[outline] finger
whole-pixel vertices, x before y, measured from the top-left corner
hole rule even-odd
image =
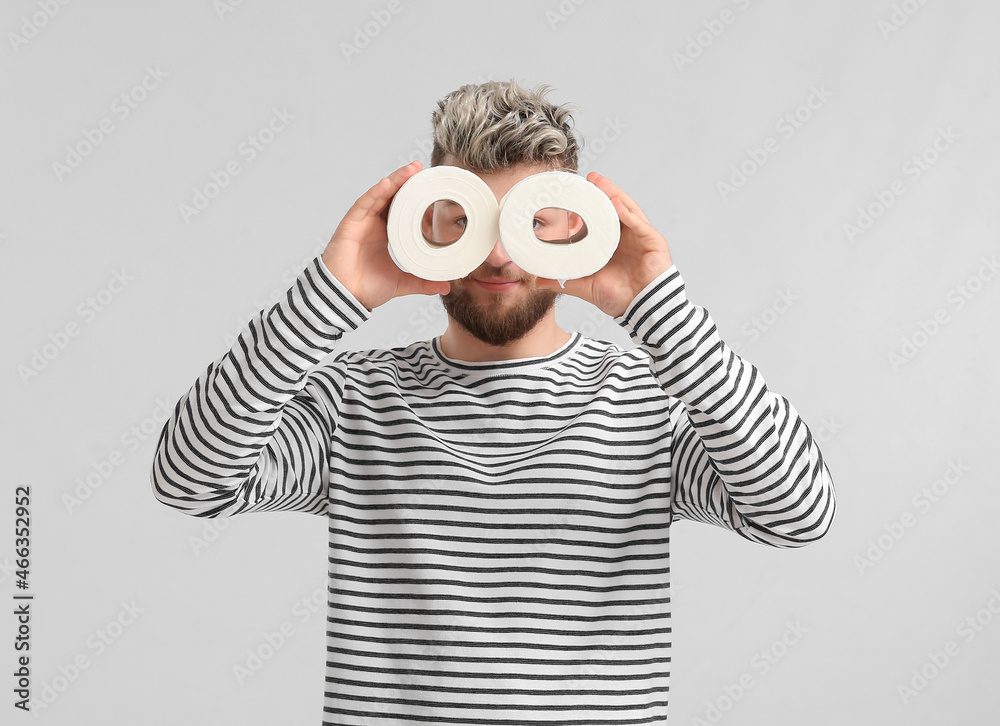
[[[648,219],[637,203],[636,203],[622,190],[609,179],[595,172],[591,172],[586,178],[603,190],[610,197],[617,197],[621,199],[623,203],[630,212],[648,223]]]
[[[385,222],[387,222],[389,208],[394,197],[399,190],[406,181],[423,169],[422,161],[416,160],[395,171],[387,177],[390,183],[390,185],[383,196],[379,201],[378,204],[370,209],[369,214],[373,216],[379,216]]]
[[[637,213],[627,206],[622,198],[618,196],[614,196],[611,200],[618,214],[620,221],[628,228],[637,234],[641,236],[653,229],[648,220],[641,214],[641,210]]]
[[[619,218],[624,226],[631,230],[632,236],[636,243],[618,247],[614,254],[624,253],[625,258],[636,258],[651,253],[658,255],[647,259],[665,263],[663,269],[673,264],[668,244],[665,238],[647,221],[630,211],[619,197],[614,197],[612,202],[619,214]]]
[[[357,200],[345,216],[348,221],[355,222],[363,221],[366,217],[378,215],[388,204],[391,199],[406,180],[422,169],[421,161],[417,160],[394,171],[388,177],[384,177]]]
[[[536,277],[535,286],[540,289],[546,289],[579,297],[581,296],[581,291],[585,286],[581,284],[580,279],[576,279],[564,280],[564,285],[560,286],[559,281],[553,278]]]
[[[451,285],[449,281],[432,281],[421,278],[410,273],[404,273],[396,294],[397,297],[412,294],[434,295],[436,294],[447,295],[451,290]]]
[[[378,198],[368,211],[369,215],[374,216],[379,215],[386,211],[392,199],[404,183],[411,177],[422,170],[422,162],[415,160],[393,172],[387,177],[389,184],[380,194]]]
[[[352,222],[360,222],[366,217],[371,209],[378,203],[388,186],[388,182],[387,178],[381,178],[377,184],[372,187],[356,200],[345,216],[345,221]]]

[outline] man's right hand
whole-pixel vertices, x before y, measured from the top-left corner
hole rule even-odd
[[[421,161],[414,161],[383,178],[356,201],[340,223],[323,253],[322,258],[328,269],[354,296],[369,312],[393,298],[411,294],[449,294],[451,287],[449,281],[428,281],[402,270],[393,262],[388,249],[387,220],[391,200],[405,181],[422,169]]]

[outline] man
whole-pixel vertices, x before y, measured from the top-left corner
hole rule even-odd
[[[388,254],[386,216],[393,194],[422,166],[415,161],[379,181],[353,204],[323,253],[302,272],[284,299],[252,320],[231,350],[209,366],[175,408],[160,437],[152,470],[154,496],[164,503],[194,516],[212,517],[291,509],[324,515],[330,528],[325,724],[640,724],[666,718],[670,661],[669,526],[679,518],[717,524],[755,542],[778,547],[800,547],[825,535],[836,512],[832,480],[816,442],[790,403],[768,389],[759,372],[723,343],[708,312],[690,302],[665,240],[630,196],[597,172],[586,177],[611,198],[621,220],[621,241],[612,259],[598,273],[564,283],[532,277],[513,264],[498,241],[485,263],[462,280],[429,282],[399,270]],[[511,82],[462,87],[441,101],[433,116],[435,139],[431,165],[452,164],[479,174],[499,199],[519,179],[550,168],[576,171],[577,150],[568,111]],[[362,326],[373,310],[397,296],[442,294],[449,322],[441,336],[395,349],[340,353],[321,366],[344,333]],[[596,306],[627,330],[638,346],[632,350],[562,330],[554,320],[556,295],[574,295]],[[580,226],[564,216],[562,235]]]

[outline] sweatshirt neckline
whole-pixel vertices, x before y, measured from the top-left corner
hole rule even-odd
[[[431,339],[431,348],[439,362],[450,368],[470,373],[479,372],[499,373],[516,372],[548,367],[569,357],[578,346],[583,337],[581,333],[573,331],[569,340],[556,350],[547,355],[495,361],[468,361],[450,358],[442,353],[439,342],[440,335]]]

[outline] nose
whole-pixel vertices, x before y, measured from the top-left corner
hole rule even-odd
[[[490,254],[485,260],[494,267],[499,268],[504,266],[511,262],[500,242],[499,238],[498,238]]]

